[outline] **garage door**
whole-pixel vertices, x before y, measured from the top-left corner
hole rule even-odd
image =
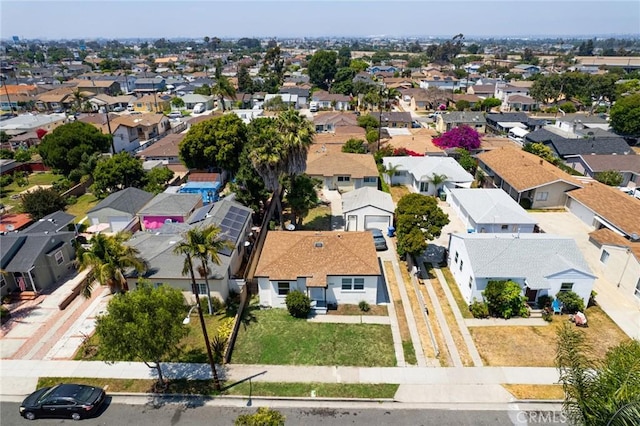
[[[117,232],[124,229],[130,222],[132,220],[126,217],[109,217],[109,221],[111,226],[111,232]]]
[[[379,229],[385,232],[390,225],[390,216],[368,215],[365,218],[365,229]]]

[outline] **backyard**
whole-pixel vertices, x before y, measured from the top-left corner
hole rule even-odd
[[[489,366],[514,366],[553,367],[556,350],[556,330],[564,322],[569,321],[569,315],[556,315],[548,326],[502,326],[468,327],[482,359]],[[599,358],[603,357],[608,349],[628,339],[627,337],[599,306],[593,306],[586,309],[589,327],[582,329],[588,341],[592,346],[594,355]]]
[[[53,182],[63,177],[62,175],[58,175],[50,172],[36,172],[30,174],[26,182],[29,182],[24,186],[19,186],[17,182],[15,181],[10,184],[3,187],[2,190],[2,197],[0,197],[0,203],[4,205],[7,209],[13,209],[12,213],[18,213],[15,209],[20,203],[20,199],[19,195],[25,191],[26,191],[37,186],[43,186],[47,187],[53,184]]]
[[[76,198],[78,200],[73,204],[67,205],[66,212],[76,217],[74,223],[79,223],[86,215],[86,213],[92,208],[96,206],[99,201],[92,193],[86,193]]]
[[[232,362],[240,364],[299,365],[383,366],[395,366],[396,364],[390,327],[385,325],[317,323],[291,317],[285,309],[254,309],[249,314],[251,319],[241,326],[232,355]]]

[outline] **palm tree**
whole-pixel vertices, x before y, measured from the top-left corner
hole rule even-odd
[[[389,185],[392,185],[392,179],[393,177],[399,169],[401,164],[397,164],[393,165],[389,164],[388,166],[385,166],[382,172],[384,175],[388,177],[389,181]]]
[[[200,321],[214,381],[214,386],[216,390],[220,390],[220,383],[214,361],[211,347],[203,315],[197,288],[194,271],[193,258],[200,258],[204,265],[209,260],[202,260],[213,255],[213,246],[217,248],[221,241],[218,237],[220,230],[216,226],[212,225],[213,226],[202,228],[195,227],[188,230],[184,236],[184,239],[174,247],[174,253],[185,256],[182,273],[184,275],[190,274],[192,285],[192,292],[194,293]],[[217,254],[218,250],[216,248],[215,255],[210,259],[215,263],[219,264],[220,260]],[[203,270],[206,271],[207,267],[203,266]]]
[[[78,88],[77,88],[70,94],[73,96],[76,107],[79,112],[81,110],[83,101],[87,98],[84,92],[83,92]]]
[[[436,196],[437,194],[439,189],[442,184],[447,181],[445,180],[449,177],[444,174],[440,174],[434,173],[429,180],[434,185]]]
[[[235,99],[236,92],[235,89],[227,77],[221,74],[217,79],[215,85],[211,88],[212,95],[217,96],[219,101],[222,106],[222,111],[225,112],[225,103],[224,101],[225,97]]]
[[[286,173],[290,175],[297,175],[306,172],[306,161],[309,148],[313,142],[314,138],[315,130],[312,122],[295,110],[287,110],[278,115],[276,122],[278,132],[283,139],[283,148],[286,154],[284,159],[286,166]]]
[[[112,292],[129,291],[125,275],[125,269],[134,268],[140,274],[147,270],[146,262],[138,256],[140,251],[123,243],[131,237],[129,233],[121,231],[112,236],[98,234],[92,237],[90,249],[78,248],[76,263],[80,271],[91,268],[91,272],[82,288],[82,293],[85,298],[90,298],[95,280],[102,285],[109,286]]]

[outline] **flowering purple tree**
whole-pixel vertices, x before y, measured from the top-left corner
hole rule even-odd
[[[450,131],[446,132],[439,137],[433,139],[433,143],[437,146],[444,149],[451,148],[462,148],[468,151],[476,149],[480,147],[481,139],[477,131],[469,126],[464,125],[451,129]]]

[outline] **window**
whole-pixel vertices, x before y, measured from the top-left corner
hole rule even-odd
[[[454,260],[456,264],[457,264],[459,256],[459,254],[456,250],[455,255],[455,260]]]
[[[639,298],[640,298],[640,280],[639,278],[635,288],[635,296]]]
[[[419,191],[422,192],[428,192],[429,188],[429,182],[423,181],[420,182],[420,187]]]
[[[548,197],[548,192],[536,192],[536,201],[547,201]]]
[[[403,177],[407,175],[407,171],[399,170],[394,172],[394,176],[401,176]]]
[[[59,265],[63,263],[64,262],[64,258],[63,254],[61,250],[60,250],[55,253],[55,259],[57,264]]]
[[[473,281],[473,277],[471,277],[469,279],[469,283],[468,283],[470,290],[472,287]]]
[[[208,295],[206,283],[197,283],[197,290],[199,295]]]
[[[342,291],[364,291],[364,278],[342,278],[341,287]]]
[[[278,289],[278,295],[281,296],[286,296],[290,291],[290,286],[289,282],[278,282],[277,287],[278,285],[277,291]]]
[[[377,177],[369,177],[365,176],[363,180],[365,184],[366,183],[377,183]]]
[[[600,257],[600,262],[604,264],[606,264],[607,261],[609,257],[609,252],[608,252],[605,250],[603,250]]]
[[[562,283],[560,288],[560,292],[563,292],[572,291],[573,285],[575,283]]]
[[[463,267],[463,262],[462,260],[460,261],[459,270],[462,271]]]
[[[350,176],[338,176],[337,179],[338,182],[350,182]]]
[[[501,225],[501,229],[503,230],[507,230],[508,229],[508,225]]]

